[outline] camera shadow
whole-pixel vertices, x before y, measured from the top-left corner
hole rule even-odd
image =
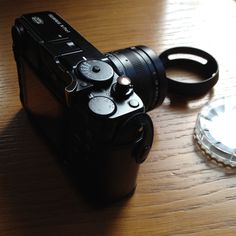
[[[88,201],[83,195],[75,184],[65,173],[62,166],[58,162],[56,157],[32,127],[25,112],[22,108],[14,117],[0,135],[0,198],[1,214],[5,219],[1,219],[0,230],[1,235],[19,235],[103,235],[110,235],[117,219],[122,216],[123,209],[128,203],[128,199],[109,205],[101,205]]]

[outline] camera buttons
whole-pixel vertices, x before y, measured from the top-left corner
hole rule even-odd
[[[101,70],[99,66],[96,65],[92,67],[92,71],[96,73],[97,73]]]
[[[114,74],[113,68],[108,64],[105,62],[98,60],[86,60],[88,61],[84,61],[79,64],[77,70],[83,77],[84,78],[90,81],[101,83],[99,82],[106,82],[112,79]]]
[[[116,98],[119,99],[125,99],[130,96],[133,92],[133,86],[132,86],[130,78],[129,78],[126,76],[122,75],[117,78],[117,82],[112,86],[111,91],[111,95]]]
[[[87,83],[83,81],[79,83],[80,87],[85,88],[88,86],[88,83]]]
[[[94,114],[102,116],[109,116],[113,114],[116,110],[116,106],[114,102],[110,99],[106,97],[101,96],[97,96],[90,99],[88,104],[89,108]]]
[[[137,100],[133,99],[132,99],[127,103],[131,106],[129,107],[135,108],[139,106],[139,102]]]

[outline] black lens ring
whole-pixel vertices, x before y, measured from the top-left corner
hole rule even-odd
[[[171,48],[165,51],[160,54],[160,58],[166,70],[172,67],[178,68],[178,67],[196,72],[204,79],[198,82],[181,82],[167,77],[168,87],[168,92],[174,94],[178,94],[183,95],[188,97],[199,96],[206,94],[218,81],[219,73],[218,64],[214,57],[202,50],[196,48],[188,47],[174,47],[176,48]],[[196,60],[186,58],[182,58],[170,59],[170,55],[175,55],[177,54],[184,54],[196,56],[206,60],[207,62],[204,64]]]
[[[164,66],[161,61],[159,56],[151,49],[145,46],[135,46],[135,47],[145,54],[152,64],[152,67],[153,65],[155,69],[154,78],[154,85],[152,86],[156,87],[156,91],[158,94],[157,98],[154,101],[153,99],[153,104],[152,104],[150,109],[152,109],[162,104],[166,96],[167,92],[167,83],[165,70]],[[155,61],[154,59],[155,57]]]

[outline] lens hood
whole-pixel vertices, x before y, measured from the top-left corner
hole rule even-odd
[[[193,82],[178,81],[171,78],[167,77],[168,88],[168,92],[172,94],[176,94],[185,96],[189,97],[200,96],[205,94],[217,83],[219,74],[218,64],[214,57],[208,53],[202,50],[196,48],[188,47],[174,47],[176,48],[171,48],[165,51],[160,54],[160,58],[166,70],[170,68],[177,68],[189,70],[194,72],[198,74],[202,79],[201,81]],[[198,57],[201,60],[197,60]]]

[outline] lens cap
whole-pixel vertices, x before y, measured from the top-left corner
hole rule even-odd
[[[188,82],[178,81],[171,78],[167,78],[168,86],[168,92],[181,95],[193,97],[194,96],[200,96],[205,94],[217,83],[218,79],[219,72],[218,68],[218,64],[214,57],[202,50],[196,48],[188,47],[175,47],[165,51],[160,54],[160,58],[166,70],[171,67],[184,69],[192,71],[200,75],[203,81],[193,82]],[[194,60],[198,58],[202,60]]]
[[[223,97],[207,104],[203,108],[198,115],[194,133],[194,137],[197,143],[204,154],[222,164],[232,167],[236,167],[236,144],[234,136],[236,132],[236,97],[229,97],[227,98]]]

